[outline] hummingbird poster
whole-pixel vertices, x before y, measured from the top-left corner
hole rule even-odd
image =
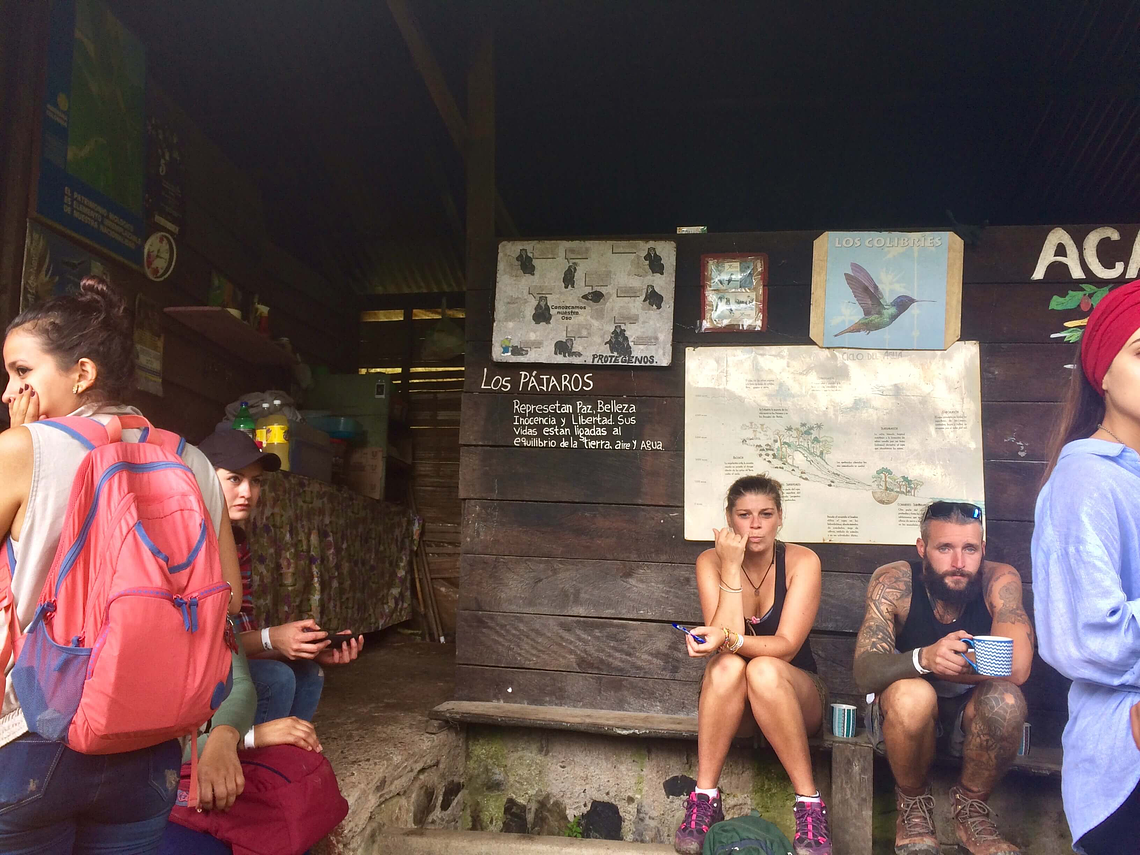
[[[958,340],[960,333],[963,242],[952,232],[826,232],[814,242],[810,334],[814,342],[825,347],[901,350],[944,350]]]

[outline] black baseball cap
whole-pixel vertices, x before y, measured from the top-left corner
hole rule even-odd
[[[237,471],[255,463],[260,463],[266,473],[280,470],[281,460],[275,453],[262,451],[251,437],[243,431],[230,428],[219,428],[199,444],[198,448],[204,453],[215,468]]]

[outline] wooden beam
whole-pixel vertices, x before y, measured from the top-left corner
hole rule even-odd
[[[371,311],[412,308],[429,309],[438,309],[442,301],[446,300],[449,309],[465,307],[466,295],[465,291],[435,291],[416,293],[377,293],[361,295],[359,301],[360,311]]]
[[[387,0],[388,7],[409,49],[415,66],[420,73],[454,143],[470,169],[468,138],[471,130],[463,118],[446,82],[443,72],[422,35],[417,22],[407,0]],[[494,203],[494,211],[504,234],[514,237],[519,235],[517,227],[497,189],[492,188]],[[475,17],[487,16],[487,12],[476,10]],[[475,109],[469,100],[469,114]],[[473,116],[469,115],[469,120],[474,121]],[[482,24],[476,24],[477,31]]]

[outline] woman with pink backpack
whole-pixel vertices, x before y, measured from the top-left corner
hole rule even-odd
[[[157,745],[140,730],[122,742],[123,752],[99,743],[94,710],[102,703],[110,716],[130,716],[131,710],[113,709],[117,697],[87,697],[103,670],[140,652],[116,647],[120,637],[100,631],[97,638],[53,638],[51,630],[67,626],[80,606],[59,596],[67,576],[105,525],[115,522],[110,510],[96,507],[101,489],[127,470],[181,478],[182,498],[200,515],[198,541],[183,561],[139,521],[132,527],[132,546],[179,580],[199,572],[197,561],[205,561],[215,584],[186,599],[166,593],[163,617],[177,622],[176,633],[155,625],[152,649],[162,651],[168,638],[194,655],[209,647],[210,675],[229,674],[229,650],[219,649],[226,610],[236,611],[240,604],[231,594],[240,584],[237,556],[223,497],[210,463],[197,449],[150,427],[136,410],[121,404],[130,387],[135,357],[130,312],[120,295],[99,277],[85,277],[79,294],[54,298],[22,312],[7,329],[3,359],[9,378],[2,400],[8,405],[12,428],[0,435],[0,530],[7,535],[0,588],[0,656],[6,680],[0,722],[0,851],[7,853],[148,853],[156,851],[176,795],[182,756],[179,743],[160,728]],[[137,445],[142,458],[171,462],[117,463],[101,473],[88,518],[77,521],[77,532],[65,531],[75,514],[72,487],[90,469],[98,447]],[[151,717],[178,719],[180,703],[158,690],[140,704]],[[63,687],[77,696],[60,698],[48,660],[60,667],[76,660],[83,665],[76,684]],[[202,757],[233,748],[240,736],[236,728],[216,723]],[[202,793],[202,806],[211,808],[215,798],[232,801],[228,791],[239,788],[232,765],[215,793]],[[54,711],[79,708],[74,722],[53,720]],[[209,706],[218,706],[230,687],[218,683]],[[143,694],[151,683],[150,675],[127,688]],[[72,547],[59,557],[56,550],[64,537]],[[99,592],[82,592],[84,603],[96,602]],[[44,585],[50,579],[58,607]],[[142,614],[145,600],[130,604]],[[159,521],[150,530],[166,533]]]

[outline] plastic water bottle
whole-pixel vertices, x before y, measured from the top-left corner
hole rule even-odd
[[[286,471],[290,470],[290,443],[288,419],[283,413],[278,412],[272,415],[266,415],[259,419],[256,424],[258,434],[262,441],[262,451],[275,453],[281,461],[281,469]],[[273,403],[275,408],[280,408],[282,402],[275,399]],[[266,412],[270,408],[264,405]]]
[[[238,412],[232,424],[233,429],[242,431],[256,441],[256,426],[248,406],[248,402],[242,401]]]

